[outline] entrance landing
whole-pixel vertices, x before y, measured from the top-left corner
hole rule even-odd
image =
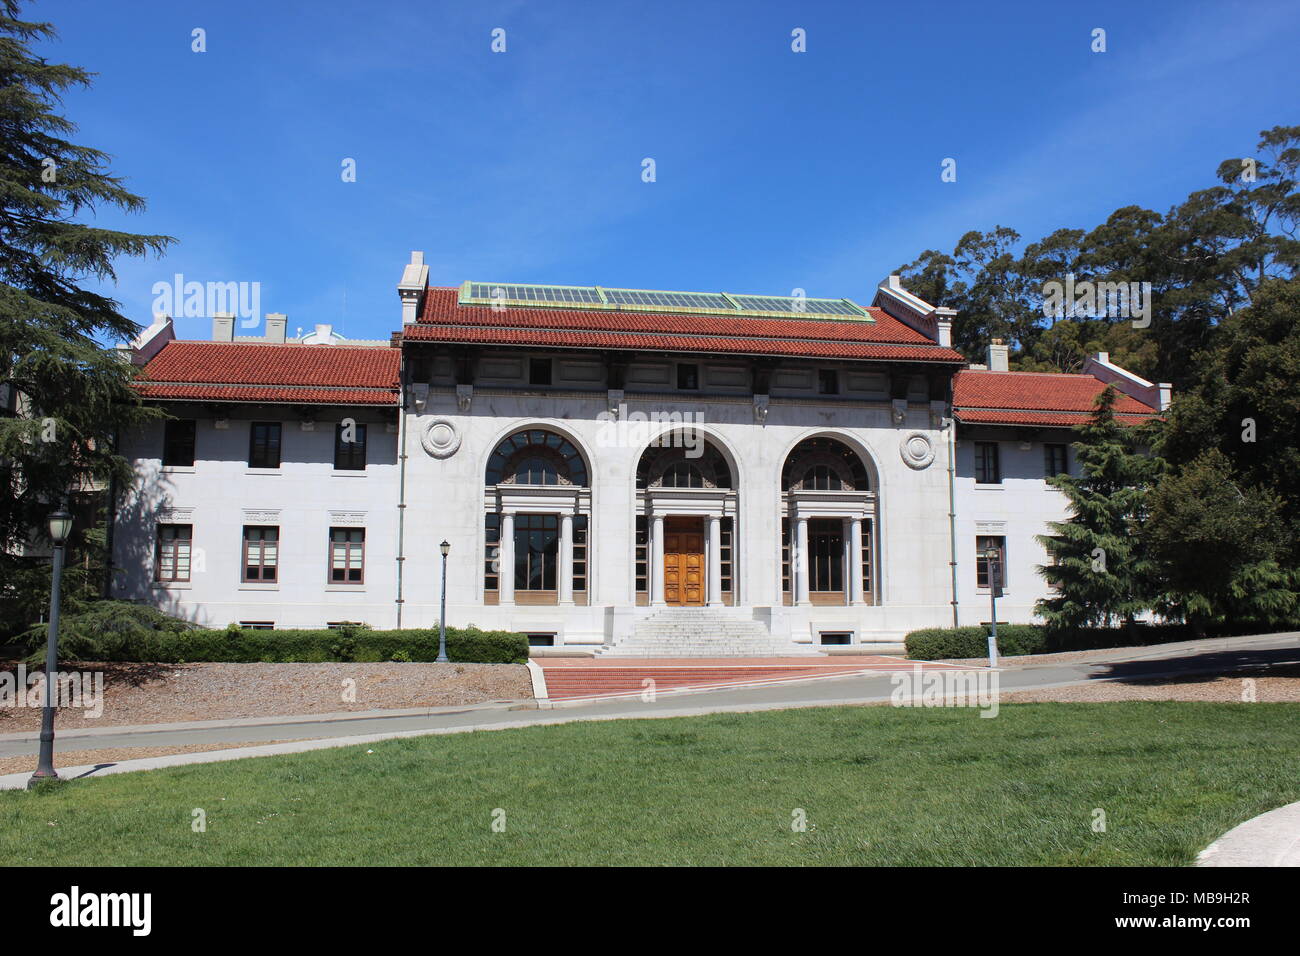
[[[752,657],[739,664],[735,658],[658,658],[615,659],[533,658],[544,672],[549,700],[567,700],[643,693],[652,688],[656,691],[691,689],[723,688],[779,681],[911,670],[918,665],[926,669],[970,669],[948,664],[910,661],[900,657],[880,656],[855,656],[851,658]]]

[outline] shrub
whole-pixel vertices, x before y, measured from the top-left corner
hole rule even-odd
[[[984,657],[987,653],[987,628],[981,625],[955,628],[932,628],[910,632],[904,640],[909,658],[923,660]],[[1000,625],[998,629],[998,647],[1001,654],[1011,656],[1039,653],[1046,649],[1046,636],[1043,628],[1036,625]]]
[[[221,630],[206,629],[170,617],[148,606],[117,600],[94,603],[87,612],[63,617],[60,623],[60,657],[66,660],[138,662],[314,662],[337,661],[378,662],[396,660],[431,662],[437,658],[438,629],[371,630],[367,628],[258,630],[231,625]],[[525,634],[503,631],[485,631],[474,627],[446,629],[447,654],[451,661],[469,663],[525,663],[529,654]],[[21,646],[34,660],[42,658],[46,631],[36,627],[23,634]]]
[[[93,601],[80,613],[61,615],[59,633],[59,653],[62,658],[90,660],[163,660],[150,654],[162,654],[182,641],[184,635],[196,629],[195,625],[169,616],[150,606],[124,601]],[[40,624],[29,629],[17,637],[18,646],[30,654],[33,659],[43,660],[48,624]]]

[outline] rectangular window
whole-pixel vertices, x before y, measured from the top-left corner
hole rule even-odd
[[[873,549],[873,525],[871,519],[863,519],[862,526],[862,571],[863,591],[869,596],[873,591],[873,565],[872,561]]]
[[[340,423],[335,426],[334,470],[365,471],[367,456],[367,425],[354,423],[348,427]]]
[[[699,386],[699,370],[697,364],[689,363],[678,363],[676,367],[677,383],[677,388],[685,390],[696,390]]]
[[[733,518],[725,517],[720,519],[721,592],[726,593],[733,593],[733,556],[734,552],[733,545],[734,538],[733,531]]]
[[[242,629],[259,630],[274,630],[274,622],[268,621],[240,621],[238,626]]]
[[[164,423],[164,445],[162,463],[164,467],[193,467],[195,459],[195,444],[196,424],[195,420],[169,420]]]
[[[529,363],[529,385],[535,385],[548,386],[552,384],[552,360],[548,358],[532,358]]]
[[[990,573],[989,562],[985,552],[994,547],[997,551],[997,556],[994,562],[994,578],[999,588],[1005,588],[1006,575],[1005,564],[1006,552],[1004,536],[976,536],[976,561],[977,587],[981,589],[988,589],[990,585]]]
[[[847,645],[851,644],[852,632],[821,631],[819,636],[821,645]]]
[[[782,592],[788,594],[792,591],[791,578],[791,527],[789,518],[781,518],[781,566]]]
[[[556,591],[558,559],[558,516],[554,514],[520,514],[515,517],[515,591]]]
[[[250,442],[248,464],[249,468],[261,468],[274,469],[280,467],[281,457],[281,422],[252,422],[250,428]]]
[[[1057,570],[1060,566],[1060,553],[1053,548],[1047,548],[1047,572],[1044,576],[1049,592],[1059,593],[1060,578]],[[1057,536],[1052,536],[1052,541],[1058,545],[1064,544],[1064,538]]]
[[[584,515],[577,515],[572,518],[573,536],[573,578],[572,587],[574,592],[581,593],[587,591],[587,575],[588,517]]]
[[[160,524],[157,528],[157,534],[155,558],[155,581],[160,582],[189,582],[191,573],[192,525],[170,524]]]
[[[555,645],[555,634],[551,633],[528,633],[526,636],[530,647],[551,647]]]
[[[642,515],[635,518],[635,588],[638,593],[648,593],[648,518]]]
[[[809,591],[814,592],[844,592],[844,561],[845,543],[843,537],[843,524],[840,519],[824,519],[814,518],[809,520]]]
[[[827,395],[835,395],[839,393],[839,386],[838,371],[831,369],[820,369],[818,375],[818,389],[820,394]]]
[[[351,584],[364,584],[364,560],[365,532],[363,528],[330,528],[330,564],[329,579],[330,583]]]
[[[497,591],[499,587],[499,578],[498,574],[500,555],[500,515],[495,513],[485,515],[485,550],[484,573],[484,587],[486,591]]]
[[[1001,479],[998,442],[974,442],[975,462],[975,476],[977,484],[1001,484]]]
[[[278,582],[278,527],[270,526],[245,526],[243,530],[243,544],[242,581],[247,582]]]
[[[1068,473],[1068,446],[1064,444],[1044,444],[1044,458],[1045,476],[1050,478],[1059,474]]]

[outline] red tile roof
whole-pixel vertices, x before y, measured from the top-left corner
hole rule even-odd
[[[1054,426],[1073,426],[1086,422],[1092,413],[1094,402],[1107,384],[1090,375],[1026,372],[998,372],[966,369],[958,373],[953,380],[953,412],[960,422],[975,423]],[[1126,424],[1138,424],[1158,414],[1158,410],[1120,391],[1114,406],[1118,420]]]
[[[195,342],[172,341],[145,365],[134,385],[143,397],[156,399],[307,404],[353,404],[396,405],[398,400],[400,349],[384,347]]]
[[[869,309],[874,322],[849,320],[769,319],[709,314],[684,314],[550,308],[507,308],[498,312],[487,306],[463,306],[458,303],[458,288],[429,288],[419,322],[402,330],[406,340],[533,346],[579,347],[584,348],[757,354],[953,363],[965,361],[959,353],[940,346],[877,308]]]
[[[1046,427],[1076,427],[1087,423],[1091,413],[1072,412],[1028,411],[976,409],[962,409],[958,408],[955,413],[958,420],[963,423],[972,424],[1031,425]],[[1125,425],[1137,425],[1149,420],[1153,416],[1145,415],[1116,414],[1116,420]]]

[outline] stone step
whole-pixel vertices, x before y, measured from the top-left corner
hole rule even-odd
[[[631,635],[619,644],[597,650],[596,655],[602,657],[684,658],[701,657],[784,657],[821,656],[820,651],[808,645],[796,645],[773,636],[764,624],[746,616],[743,610],[733,611],[721,608],[673,609],[655,611],[635,622]]]

